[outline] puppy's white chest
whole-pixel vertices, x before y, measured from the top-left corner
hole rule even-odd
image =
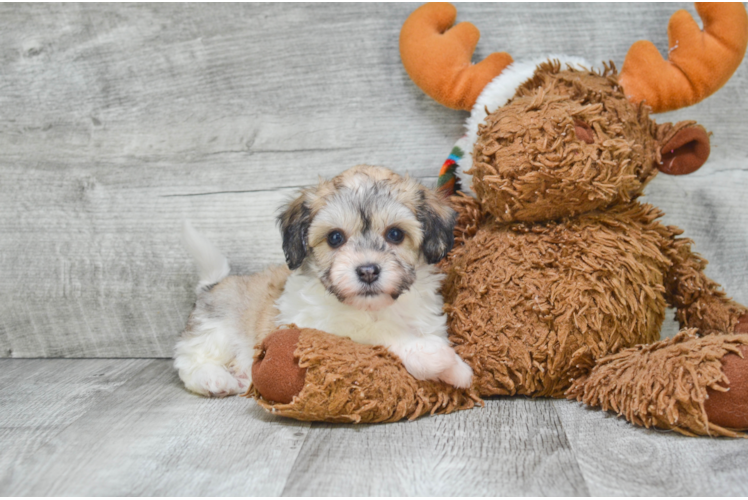
[[[417,278],[410,290],[402,294],[395,303],[379,311],[363,311],[342,303],[334,296],[327,291],[318,279],[304,275],[299,271],[292,273],[287,282],[283,293],[276,303],[279,314],[276,320],[276,325],[293,324],[303,328],[313,328],[343,337],[348,337],[359,343],[388,346],[405,341],[432,336],[447,339],[446,318],[442,311],[442,299],[438,291],[442,277],[429,266],[425,266],[417,271]]]

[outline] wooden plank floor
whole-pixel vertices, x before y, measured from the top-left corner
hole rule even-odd
[[[338,425],[302,423],[271,415],[245,398],[209,399],[189,394],[181,386],[169,360],[81,359],[1,360],[0,368],[0,495],[142,495],[285,495],[289,496],[352,495],[748,495],[748,440],[687,438],[673,433],[636,428],[613,415],[595,411],[569,401],[502,398],[488,401],[485,408],[387,425]]]

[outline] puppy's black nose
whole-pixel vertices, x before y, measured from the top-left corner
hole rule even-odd
[[[368,284],[370,284],[374,282],[378,279],[381,269],[378,265],[374,264],[368,264],[357,267],[356,271],[360,280]]]

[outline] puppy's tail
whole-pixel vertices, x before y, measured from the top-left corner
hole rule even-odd
[[[229,274],[230,270],[228,261],[213,244],[195,230],[189,220],[184,220],[182,237],[184,245],[197,264],[199,272],[199,282],[196,288],[197,294],[207,291],[214,285],[222,280]]]

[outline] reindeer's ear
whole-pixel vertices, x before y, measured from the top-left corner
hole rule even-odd
[[[308,253],[307,239],[308,229],[311,222],[311,211],[305,201],[305,195],[303,192],[298,198],[289,203],[283,212],[279,215],[277,220],[281,230],[283,242],[282,245],[288,267],[292,270],[299,268],[306,257]]]
[[[710,153],[710,145],[708,133],[703,127],[692,122],[682,122],[673,126],[665,125],[660,143],[661,147],[661,161],[657,166],[660,171],[672,175],[683,175],[691,173],[700,168],[707,160]]]
[[[443,259],[447,255],[454,245],[454,229],[457,214],[439,195],[427,189],[422,189],[422,200],[416,211],[416,218],[421,224],[423,235],[421,250],[428,264],[434,264]]]

